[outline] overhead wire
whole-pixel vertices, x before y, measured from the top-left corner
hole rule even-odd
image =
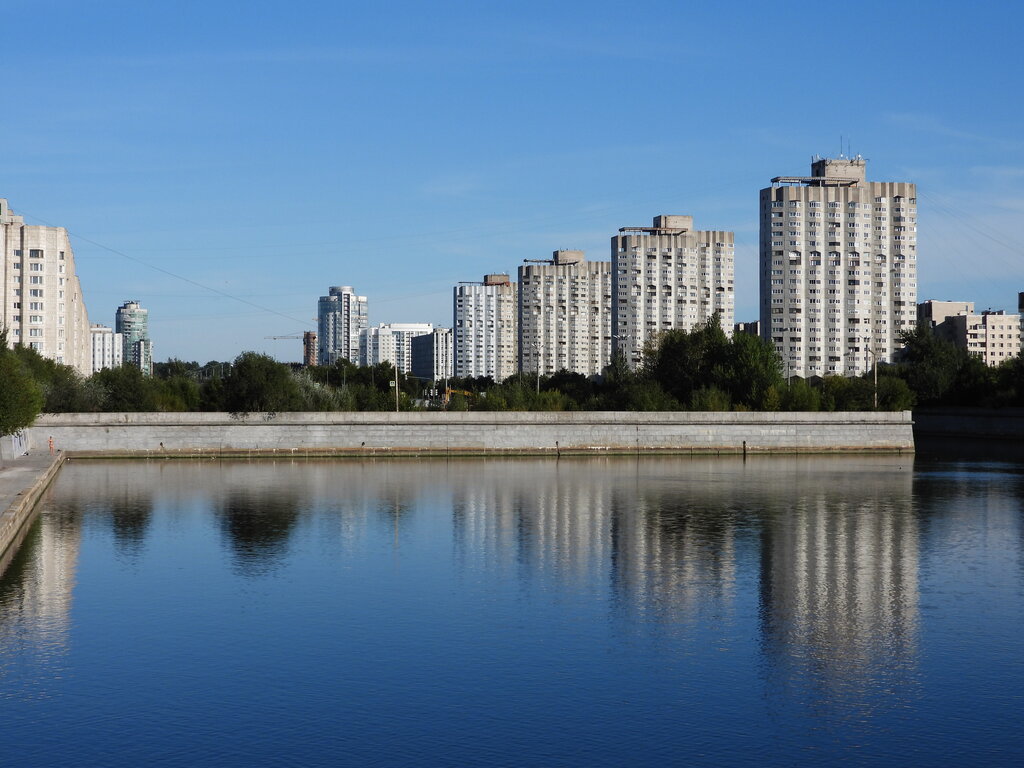
[[[72,231],[68,230],[69,236],[73,235],[78,240],[85,242],[153,270],[229,299],[250,306],[263,312],[271,314],[299,323],[305,327],[310,327],[311,323],[291,316],[269,307],[266,307],[238,296],[192,279],[155,265]],[[23,214],[34,220],[42,222],[45,226],[56,226],[30,214]]]

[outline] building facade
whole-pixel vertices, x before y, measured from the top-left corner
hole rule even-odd
[[[517,307],[518,286],[505,274],[487,274],[482,283],[464,283],[454,287],[453,323],[454,345],[454,375],[458,377],[490,377],[499,382],[517,372]]]
[[[303,365],[308,367],[317,365],[318,361],[318,354],[317,333],[310,331],[303,332]]]
[[[7,330],[8,345],[23,344],[36,350],[42,355],[59,363],[69,365],[86,377],[92,373],[92,355],[88,316],[67,231],[62,227],[26,225],[23,218],[10,210],[6,199],[0,199],[0,327]]]
[[[939,324],[951,317],[961,314],[975,314],[975,302],[957,301],[942,301],[928,300],[917,305],[917,322],[933,329]]]
[[[1021,315],[989,310],[976,315],[972,308],[971,312],[963,312],[947,317],[935,326],[935,334],[950,341],[960,348],[979,358],[988,366],[995,366],[1007,360],[1018,356],[1021,351]]]
[[[452,329],[444,328],[434,328],[432,333],[413,337],[411,341],[412,364],[411,369],[412,375],[423,380],[437,381],[451,378],[453,371],[453,336]]]
[[[91,372],[95,373],[101,370],[121,367],[123,360],[123,341],[122,334],[116,332],[110,327],[99,324],[94,324],[90,326],[91,342]]]
[[[357,364],[360,360],[360,337],[362,332],[368,328],[368,304],[366,296],[357,296],[350,286],[334,286],[329,288],[329,295],[320,297],[318,303],[318,359],[320,365],[332,365],[339,359],[345,359]]]
[[[917,273],[916,225],[917,221],[916,184],[905,182],[867,182],[865,159],[859,157],[813,158],[810,177],[776,177],[760,194],[760,318],[762,338],[772,342],[790,376],[859,375],[878,362],[891,362],[900,331],[914,327],[916,319]]]
[[[362,331],[360,344],[361,356],[361,364],[369,366],[390,362],[400,373],[409,374],[412,368],[412,338],[419,336],[432,334],[434,330],[433,324],[411,323],[386,323]]]
[[[726,334],[732,334],[734,319],[734,279],[735,239],[733,231],[694,231],[692,216],[661,215],[654,218],[653,227],[623,227],[611,240],[612,262],[612,349],[635,369],[641,362],[644,346],[665,331],[679,329],[688,331],[709,320],[717,313],[720,325]]]
[[[520,372],[538,372],[548,375],[562,369],[585,375],[599,374],[611,360],[611,306],[612,286],[610,262],[587,262],[582,251],[561,250],[554,252],[551,261],[520,266],[518,274],[518,367]]]
[[[152,344],[148,331],[148,310],[142,307],[138,301],[127,300],[117,310],[115,316],[115,331],[122,336],[123,362],[139,368],[145,374],[149,376],[152,372]]]

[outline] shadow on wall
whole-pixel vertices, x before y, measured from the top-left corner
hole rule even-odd
[[[26,430],[22,430],[13,434],[9,435],[0,436],[0,460],[13,460],[25,455],[30,450],[31,446],[30,432]]]

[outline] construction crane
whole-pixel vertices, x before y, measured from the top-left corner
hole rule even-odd
[[[317,350],[316,347],[316,333],[308,331],[300,334],[264,336],[265,339],[276,340],[302,340],[303,344],[303,356],[302,361],[305,366],[316,365]]]

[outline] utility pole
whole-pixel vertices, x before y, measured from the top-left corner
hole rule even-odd
[[[541,352],[539,342],[533,344],[536,355],[536,392],[539,396],[540,378]]]
[[[871,354],[873,365],[874,383],[873,404],[874,410],[878,411],[878,367],[876,350],[870,347],[866,347],[867,352]]]

